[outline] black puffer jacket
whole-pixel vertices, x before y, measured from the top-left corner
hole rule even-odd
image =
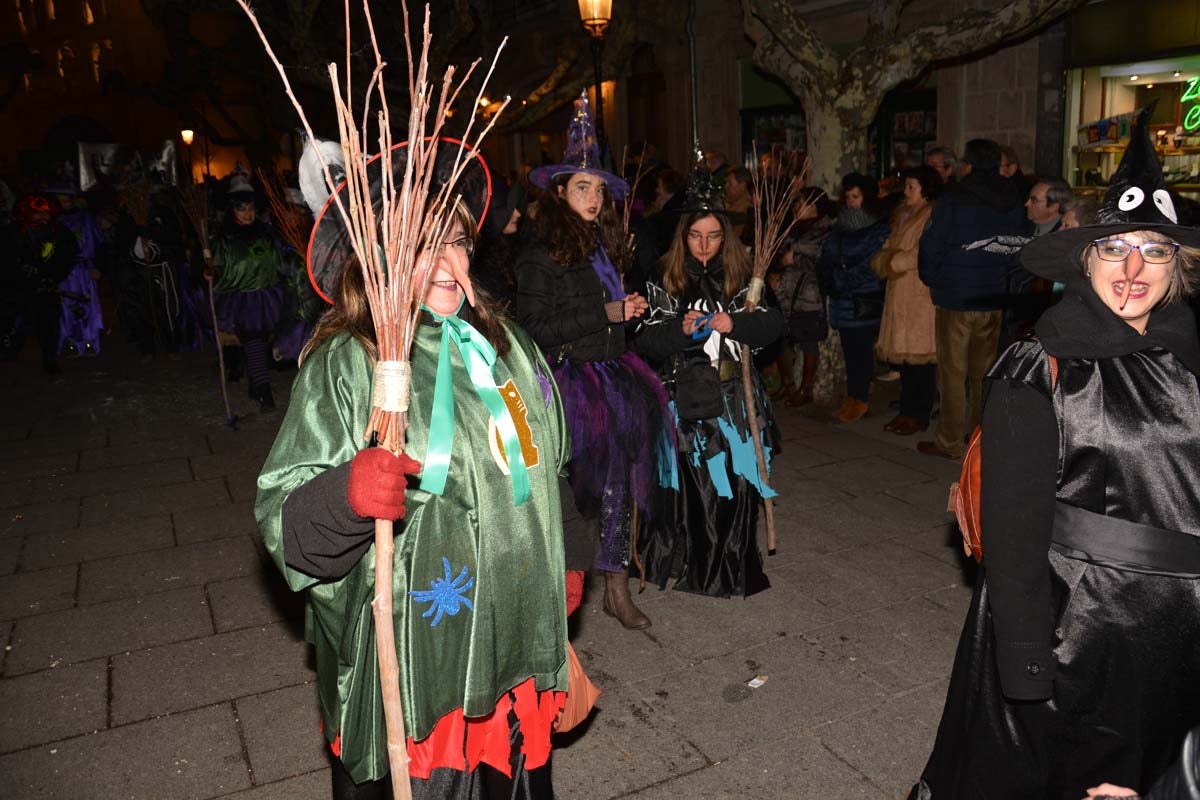
[[[517,293],[515,311],[516,319],[530,334],[552,365],[567,357],[574,361],[604,361],[620,357],[626,352],[625,325],[609,323],[604,305],[613,300],[588,260],[584,259],[571,266],[563,267],[554,260],[544,244],[534,242],[523,250],[516,264]]]

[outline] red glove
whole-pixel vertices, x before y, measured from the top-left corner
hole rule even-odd
[[[396,456],[380,446],[361,450],[351,461],[347,486],[347,496],[351,510],[360,517],[395,521],[405,517],[405,491],[407,487],[407,476],[420,473],[421,465],[403,453]]]
[[[569,617],[581,604],[584,587],[584,581],[585,573],[581,570],[568,570],[565,577],[566,583],[566,612]]]

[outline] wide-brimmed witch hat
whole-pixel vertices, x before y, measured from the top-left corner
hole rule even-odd
[[[567,146],[561,163],[541,166],[531,171],[528,179],[534,185],[545,190],[556,176],[580,173],[592,175],[605,181],[610,195],[619,201],[628,193],[629,185],[625,180],[614,174],[601,168],[600,148],[596,135],[588,96],[586,88],[574,102],[574,109],[567,133]]]
[[[1064,283],[1081,275],[1081,259],[1086,249],[1096,241],[1134,231],[1153,231],[1169,237],[1180,245],[1200,246],[1200,229],[1179,224],[1176,208],[1183,206],[1167,188],[1148,128],[1148,122],[1154,106],[1150,104],[1138,112],[1131,128],[1131,138],[1120,163],[1113,175],[1095,224],[1055,232],[1036,238],[1022,249],[1020,257],[1025,268],[1035,275]]]
[[[342,272],[353,252],[351,240],[331,195],[316,215],[307,253],[307,267],[310,280],[316,292],[328,303],[333,304]],[[463,160],[467,162],[453,189],[476,220],[479,229],[483,226],[492,194],[491,174],[481,154],[459,140],[442,136],[439,140],[430,191],[432,196],[452,179],[460,148],[464,151]],[[377,154],[366,163],[375,215],[382,214],[382,158]],[[403,142],[392,147],[392,170],[396,187],[402,182],[408,151],[408,142]],[[343,181],[338,188],[339,195],[347,206],[346,185]],[[311,200],[306,189],[306,200]]]

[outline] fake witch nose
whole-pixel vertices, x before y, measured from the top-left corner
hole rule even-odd
[[[1143,269],[1145,264],[1143,259],[1140,250],[1133,249],[1130,253],[1124,263],[1123,270],[1126,279],[1120,309],[1124,310],[1128,300],[1134,281]],[[1136,267],[1133,263],[1136,252]]]
[[[452,275],[464,291],[467,302],[471,307],[475,307],[475,299],[472,282],[469,277],[469,258],[462,264],[455,263],[452,267]]]

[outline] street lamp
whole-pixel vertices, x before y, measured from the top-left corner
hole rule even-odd
[[[611,20],[612,12],[612,0],[578,0],[581,20],[592,37],[592,53],[593,57],[596,107],[596,130],[597,140],[603,154],[605,147],[603,99],[602,92],[602,58],[605,32]]]
[[[180,137],[187,150],[187,162],[189,183],[194,181],[192,158],[192,146],[194,139],[194,131],[190,129],[184,129],[180,131]]]

